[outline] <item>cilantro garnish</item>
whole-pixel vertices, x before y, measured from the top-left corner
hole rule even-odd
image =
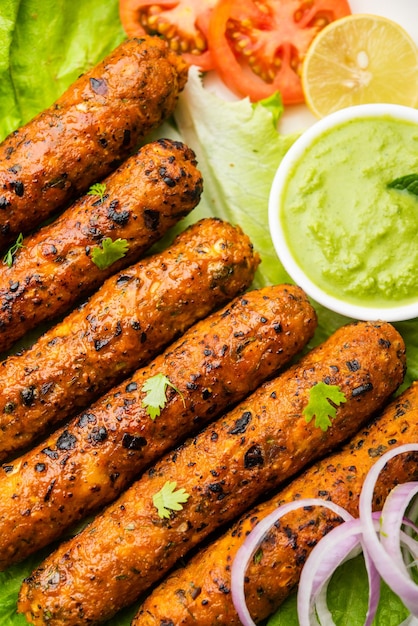
[[[181,393],[170,381],[168,377],[161,373],[159,373],[147,379],[143,385],[142,389],[146,394],[142,402],[142,406],[146,407],[149,415],[153,420],[160,415],[160,411],[165,405],[167,401],[166,392],[167,387],[169,386],[179,393],[182,398],[184,404],[184,399]]]
[[[387,184],[387,187],[400,190],[404,190],[415,195],[418,195],[418,173],[415,173],[407,175],[395,179]]]
[[[336,406],[347,400],[344,393],[340,391],[340,387],[336,385],[330,385],[323,382],[319,382],[310,389],[309,396],[309,401],[303,412],[308,424],[315,416],[315,426],[320,428],[325,432],[331,425],[331,419],[336,417]]]
[[[182,503],[188,502],[189,494],[182,488],[175,490],[177,485],[176,481],[167,481],[161,489],[153,497],[153,503],[157,510],[160,518],[170,518],[170,511],[179,511],[183,509]]]
[[[116,261],[124,257],[129,249],[129,245],[126,239],[119,238],[113,241],[109,236],[102,241],[101,246],[97,246],[93,248],[91,258],[97,267],[102,270],[105,269],[111,265]]]
[[[19,249],[23,247],[23,235],[24,234],[20,233],[16,240],[16,241],[9,249],[6,253],[3,258],[3,262],[10,267],[13,265],[14,256]]]
[[[106,184],[104,183],[94,183],[89,189],[87,193],[87,195],[91,195],[98,196],[100,201],[101,203],[102,201],[103,203],[106,190]]]

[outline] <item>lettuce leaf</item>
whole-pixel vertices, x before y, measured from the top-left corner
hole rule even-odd
[[[28,624],[23,615],[16,615],[16,605],[17,597],[22,579],[30,573],[30,566],[33,561],[28,561],[27,569],[23,569],[21,565],[10,567],[7,571],[0,574],[0,623],[4,626],[23,626]]]
[[[83,0],[82,2],[63,0],[2,0],[0,22],[0,139],[48,106],[81,74],[100,60],[126,37],[120,25],[117,0]]]
[[[331,580],[328,590],[328,601],[336,626],[363,626],[367,609],[368,591],[367,575],[362,555],[344,563],[337,571]],[[397,596],[382,581],[381,588],[381,601],[375,618],[372,626],[397,626],[405,620],[409,613]],[[296,593],[288,598],[277,613],[268,620],[267,626],[299,626],[296,604]]]
[[[269,190],[279,162],[298,135],[282,136],[276,131],[276,122],[283,108],[279,97],[253,106],[248,99],[226,102],[213,93],[204,88],[198,69],[194,67],[189,71],[189,79],[174,117],[181,137],[195,151],[204,182],[204,191],[200,205],[188,219],[192,221],[208,215],[214,215],[238,225],[250,235],[256,249],[260,253],[262,262],[255,281],[256,287],[279,281],[290,281],[288,276],[279,262],[270,242],[268,227],[268,202]]]

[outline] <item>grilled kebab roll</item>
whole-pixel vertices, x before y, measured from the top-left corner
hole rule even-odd
[[[0,458],[4,459],[31,443],[49,427],[87,406],[96,398],[146,363],[165,346],[194,323],[246,289],[251,283],[260,260],[250,241],[241,229],[215,218],[207,218],[199,221],[181,233],[167,250],[149,257],[107,279],[102,286],[85,305],[78,308],[39,338],[31,348],[19,354],[11,356],[0,364],[1,383],[0,394]]]
[[[322,460],[314,465],[273,498],[248,512],[224,535],[190,561],[185,568],[177,570],[148,597],[133,621],[132,626],[159,626],[163,624],[211,626],[218,624],[237,626],[241,623],[234,608],[231,597],[231,566],[237,552],[248,534],[257,523],[283,503],[306,498],[326,499],[342,506],[354,516],[358,516],[359,495],[367,472],[381,455],[393,447],[418,441],[418,382],[411,387],[388,406],[378,419],[372,421],[340,451]],[[245,590],[248,607],[255,623],[261,621],[278,608],[298,584],[302,567],[314,545],[341,520],[327,508],[313,507],[286,514],[266,535],[257,553],[258,558],[250,560],[246,576]],[[388,462],[376,486],[373,509],[379,511],[390,490],[399,483],[418,479],[418,454],[411,453],[397,457]]]
[[[63,544],[44,561],[22,585],[18,610],[33,624],[65,625],[96,624],[109,618],[125,605],[129,605],[162,576],[182,557],[213,531],[243,512],[266,491],[276,488],[312,461],[327,453],[358,430],[370,415],[379,409],[401,382],[405,371],[405,346],[399,333],[390,324],[362,322],[346,326],[338,330],[327,340],[278,377],[264,384],[227,414],[159,461],[79,534]],[[320,381],[339,386],[347,399],[338,406],[331,426],[325,431],[306,420],[303,411],[309,400],[310,389]]]
[[[77,201],[56,221],[23,240],[22,247],[15,253],[12,266],[0,265],[0,351],[7,350],[19,338],[42,322],[53,319],[67,311],[77,301],[93,292],[108,276],[134,262],[178,220],[189,213],[198,204],[202,190],[202,179],[197,167],[194,153],[182,143],[164,139],[147,144],[105,180],[102,195],[88,194]],[[94,250],[101,247],[107,237],[114,241],[119,238],[126,239],[128,247],[125,257],[107,266],[96,265]]]
[[[187,79],[187,66],[180,56],[174,53],[161,38],[146,36],[125,41],[100,63],[77,79],[57,101],[27,124],[9,135],[0,145],[0,249],[20,233],[29,231],[108,174],[133,151],[142,137],[159,125],[172,113]]]
[[[185,335],[145,367],[140,370],[34,449],[0,470],[0,569],[4,569],[13,562],[20,560],[58,537],[76,521],[116,498],[134,477],[182,439],[200,426],[212,420],[229,406],[236,403],[291,359],[312,337],[317,324],[315,312],[302,290],[294,286],[279,285],[247,293],[193,326]],[[147,394],[143,384],[165,375],[173,386],[166,390],[167,402],[150,416],[146,403]]]

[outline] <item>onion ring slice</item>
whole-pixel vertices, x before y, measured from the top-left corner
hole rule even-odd
[[[231,568],[231,594],[234,605],[243,626],[256,626],[250,615],[245,599],[245,573],[251,558],[273,525],[287,513],[303,507],[322,506],[334,511],[344,522],[333,528],[312,550],[301,573],[297,603],[300,626],[335,626],[326,601],[328,583],[338,566],[362,551],[364,556],[369,585],[369,601],[364,626],[370,626],[375,616],[379,600],[380,576],[401,599],[412,614],[399,626],[418,626],[418,586],[410,576],[410,567],[418,562],[418,543],[411,534],[418,531],[417,525],[406,517],[406,511],[412,501],[410,509],[414,518],[418,513],[418,482],[405,483],[394,488],[387,497],[381,513],[372,512],[372,507],[374,488],[380,473],[389,460],[400,454],[418,451],[418,443],[401,445],[385,453],[372,467],[366,476],[360,496],[358,520],[337,504],[317,498],[309,498],[283,504],[260,521],[249,534],[237,552]],[[406,555],[414,560],[406,565]]]

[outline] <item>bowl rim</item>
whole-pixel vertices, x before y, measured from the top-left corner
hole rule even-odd
[[[270,236],[277,255],[288,275],[297,284],[315,301],[326,308],[347,317],[360,320],[371,320],[400,321],[412,319],[418,316],[418,293],[416,302],[390,307],[358,305],[336,297],[328,293],[311,280],[295,260],[290,250],[282,229],[280,218],[280,206],[285,184],[289,171],[311,143],[324,132],[352,120],[370,117],[385,117],[414,122],[418,125],[418,110],[404,105],[377,103],[351,106],[336,111],[317,121],[300,135],[288,150],[279,164],[272,182],[268,202],[268,217]]]

